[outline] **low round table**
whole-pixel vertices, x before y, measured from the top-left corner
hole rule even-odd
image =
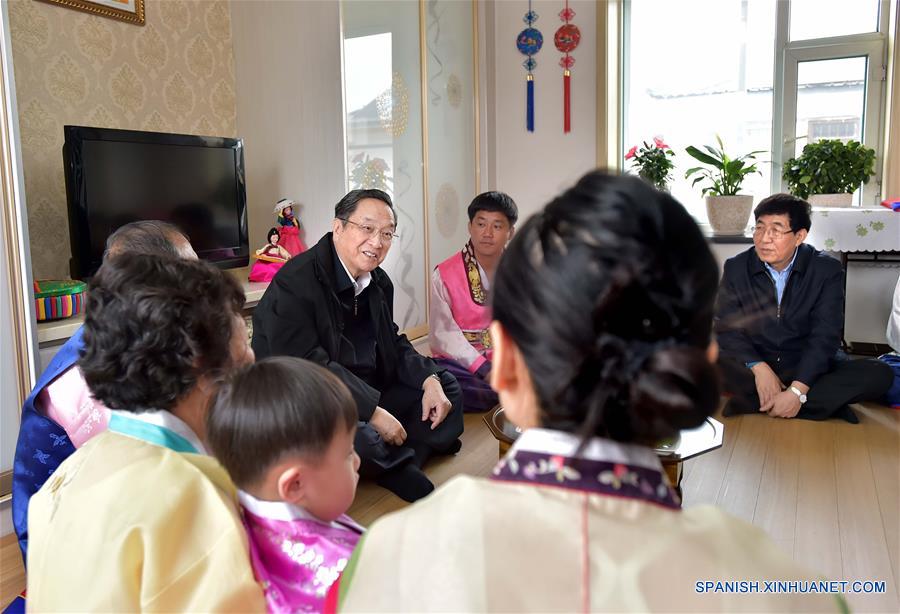
[[[703,424],[697,428],[682,430],[678,438],[655,449],[665,470],[670,482],[680,498],[682,494],[681,485],[684,461],[719,448],[723,445],[724,426],[720,421],[708,417]],[[506,419],[503,408],[499,406],[484,415],[483,419],[492,434],[499,441],[499,454],[501,458],[505,455],[521,431]]]

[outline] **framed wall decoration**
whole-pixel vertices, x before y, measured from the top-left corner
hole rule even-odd
[[[67,7],[132,23],[141,26],[145,24],[144,5],[144,0],[42,0],[42,1]]]

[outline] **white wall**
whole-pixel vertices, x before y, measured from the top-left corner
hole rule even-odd
[[[562,69],[558,63],[562,55],[553,45],[553,35],[563,22],[557,17],[564,3],[539,0],[532,3],[540,18],[534,25],[544,34],[543,48],[535,57],[538,64],[535,70],[535,132],[528,133],[525,126],[525,56],[519,53],[515,44],[518,33],[526,27],[522,18],[528,7],[526,2],[499,1],[486,3],[482,43],[492,47],[487,54],[487,115],[486,122],[489,177],[487,187],[508,192],[519,205],[521,219],[527,218],[564,189],[571,186],[582,174],[596,166],[596,72],[596,3],[591,1],[574,0],[569,3],[576,13],[573,23],[579,27],[582,35],[580,44],[572,54],[576,62],[571,72],[572,132],[563,133],[563,102]]]
[[[266,231],[275,223],[274,204],[281,197],[290,197],[302,203],[301,215],[307,234],[307,243],[313,243],[330,230],[334,206],[345,190],[341,64],[340,2],[234,0],[231,4],[233,48],[234,52],[238,135],[244,139],[251,250],[265,244]]]

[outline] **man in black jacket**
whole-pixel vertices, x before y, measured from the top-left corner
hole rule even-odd
[[[874,360],[850,360],[839,350],[843,323],[843,270],[837,260],[804,243],[811,224],[809,203],[789,194],[776,194],[763,200],[755,209],[754,247],[726,261],[716,309],[715,328],[720,349],[719,362],[726,388],[733,396],[724,410],[725,415],[763,412],[773,417],[821,420],[834,416],[855,423],[859,420],[849,407],[849,403],[880,398],[891,384],[890,369]]]
[[[253,346],[257,359],[278,355],[290,355],[312,360],[331,370],[349,387],[357,405],[360,420],[354,445],[362,460],[360,471],[409,502],[425,496],[434,488],[420,468],[432,453],[454,453],[459,450],[463,423],[460,389],[454,377],[415,350],[393,321],[393,284],[380,267],[395,237],[396,221],[390,196],[379,190],[353,190],[336,205],[333,229],[308,251],[290,260],[276,275],[253,314]]]

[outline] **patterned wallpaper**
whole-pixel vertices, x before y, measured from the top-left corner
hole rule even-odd
[[[68,277],[70,256],[66,198],[62,159],[63,124],[221,136],[236,136],[236,108],[230,10],[228,0],[145,0],[146,23],[143,27],[34,0],[10,0],[9,7],[10,22],[34,277],[39,279]]]

